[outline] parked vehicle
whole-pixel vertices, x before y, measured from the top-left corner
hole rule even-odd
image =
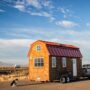
[[[16,65],[13,67],[17,68],[21,68],[21,66],[20,65]]]
[[[82,68],[83,77],[87,77],[90,78],[90,64],[84,64]]]

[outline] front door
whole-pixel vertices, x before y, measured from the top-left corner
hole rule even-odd
[[[73,58],[72,61],[73,66],[72,64],[73,67],[73,76],[77,76],[77,59]]]

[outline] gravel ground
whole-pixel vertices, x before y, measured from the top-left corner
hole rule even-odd
[[[25,80],[23,81],[18,81],[17,85],[18,83],[17,87],[12,87],[14,88],[10,87],[10,82],[0,82],[0,90],[90,90],[90,80],[86,80],[74,82],[66,83],[67,84],[62,84],[58,82],[46,83],[33,82]]]

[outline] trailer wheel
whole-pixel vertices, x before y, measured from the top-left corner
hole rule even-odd
[[[69,81],[70,83],[70,77],[66,77],[68,83]]]
[[[65,78],[64,76],[60,78],[60,82],[62,83],[66,83],[67,79],[66,81],[66,76]]]

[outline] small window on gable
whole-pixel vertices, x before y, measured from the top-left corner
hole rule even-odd
[[[66,57],[62,57],[62,67],[66,67]]]
[[[40,51],[41,50],[41,46],[39,45],[37,45],[36,48],[37,51]]]
[[[56,57],[52,57],[52,68],[56,68]]]

